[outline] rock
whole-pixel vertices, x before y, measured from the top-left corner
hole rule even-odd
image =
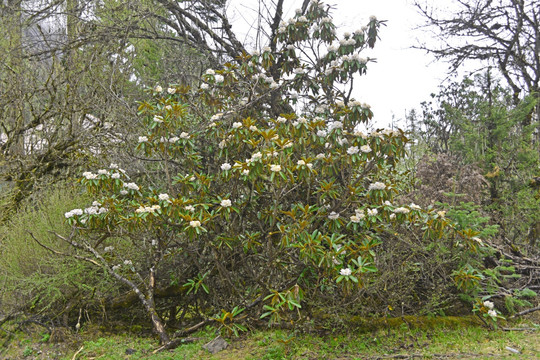
[[[129,348],[125,350],[125,354],[127,355],[131,355],[135,353],[136,353],[137,350]]]
[[[214,354],[227,348],[229,344],[219,335],[214,339],[208,343],[204,345],[203,344],[203,348],[210,352],[212,354]]]

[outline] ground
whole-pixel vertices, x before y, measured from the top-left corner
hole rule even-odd
[[[5,360],[24,359],[57,359],[64,360],[87,359],[109,359],[113,360],[128,359],[211,359],[222,360],[325,359],[349,360],[360,359],[540,359],[540,324],[530,319],[525,321],[505,323],[504,327],[515,330],[489,329],[484,326],[471,324],[466,320],[467,325],[448,325],[453,322],[441,321],[442,325],[424,328],[405,325],[381,327],[376,330],[367,332],[361,329],[351,330],[345,333],[328,329],[294,331],[280,329],[258,330],[235,337],[226,337],[229,347],[213,356],[203,349],[204,345],[216,336],[216,328],[210,327],[190,336],[186,343],[173,350],[152,354],[158,346],[155,338],[136,331],[107,331],[96,325],[87,325],[78,332],[67,330],[56,330],[49,334],[36,326],[27,326],[25,331],[18,330],[9,340],[3,333],[1,339],[0,358]]]

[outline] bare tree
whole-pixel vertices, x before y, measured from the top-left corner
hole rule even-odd
[[[440,42],[438,46],[422,44],[418,47],[432,53],[438,59],[448,60],[451,65],[451,71],[458,69],[463,63],[469,60],[478,60],[484,67],[493,66],[498,69],[513,91],[515,104],[526,94],[539,94],[540,70],[540,8],[537,1],[531,0],[455,0],[453,10],[448,13],[444,13],[420,1],[416,0],[415,5],[424,16],[427,22],[426,26],[435,30],[434,34]],[[539,110],[537,106],[537,120]]]

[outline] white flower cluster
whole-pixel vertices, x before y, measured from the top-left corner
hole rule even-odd
[[[158,196],[159,200],[164,201],[169,201],[170,198],[168,194],[164,193],[160,193]]]
[[[360,151],[362,151],[364,153],[368,153],[372,151],[371,147],[368,145],[364,145],[360,147]]]
[[[335,129],[342,129],[343,127],[343,123],[340,121],[333,121],[328,124],[328,131],[330,132]]]
[[[224,199],[220,202],[220,206],[224,207],[228,207],[232,206],[232,203],[230,199]]]
[[[270,166],[270,170],[273,172],[280,172],[282,170],[281,165],[277,164],[271,164]]]
[[[164,121],[162,116],[156,115],[155,115],[153,119],[154,122],[159,123],[163,123]]]
[[[399,207],[395,209],[394,208],[393,212],[399,214],[399,213],[406,214],[410,212],[411,211],[407,208],[403,207]]]
[[[412,209],[415,210],[421,210],[421,207],[420,206],[415,204],[416,203],[412,203],[408,206]]]
[[[83,214],[83,210],[81,209],[72,209],[64,214],[65,218],[68,219],[76,215],[79,216]]]
[[[331,212],[328,216],[329,219],[332,220],[336,220],[340,217],[339,213],[333,212]]]
[[[352,38],[347,39],[347,38],[340,40],[340,45],[343,46],[352,46],[356,44],[356,40]]]
[[[214,77],[216,83],[223,83],[224,81],[224,76],[219,74],[216,74]]]
[[[134,183],[124,183],[123,186],[129,189],[137,191],[140,189],[139,186]]]
[[[96,179],[98,178],[98,174],[95,174],[91,172],[83,172],[83,178],[84,176],[87,180],[91,180]]]
[[[297,163],[298,166],[305,166],[310,169],[312,169],[313,165],[312,163],[307,163],[303,160],[298,160]]]
[[[351,269],[347,267],[348,268],[344,268],[340,270],[340,275],[345,276],[350,276],[352,274],[352,270]]]
[[[84,209],[84,213],[90,215],[95,215],[104,213],[108,212],[108,209],[100,206],[102,205],[97,202],[95,202],[89,207]]]
[[[221,170],[226,171],[230,170],[233,167],[228,163],[223,163],[221,166]]]
[[[138,140],[139,143],[146,142],[148,141],[148,137],[146,136],[140,136],[139,135]]]
[[[355,215],[353,215],[350,217],[350,221],[354,223],[358,223],[359,222],[366,217],[363,209],[355,209]]]
[[[196,228],[201,226],[201,222],[197,220],[193,220],[189,222],[190,227]]]
[[[134,211],[137,213],[153,213],[161,208],[159,205],[146,206],[142,206],[142,205],[137,209]]]
[[[359,148],[356,146],[352,146],[347,149],[347,153],[350,155],[353,155],[358,153],[359,152]]]
[[[382,190],[386,189],[386,185],[384,183],[380,182],[370,183],[368,190],[370,191],[375,190]]]
[[[378,210],[376,209],[368,209],[367,212],[368,215],[371,216],[376,216],[378,214]]]

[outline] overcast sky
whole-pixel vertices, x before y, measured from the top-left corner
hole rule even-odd
[[[433,58],[421,50],[411,49],[411,46],[417,43],[417,38],[429,36],[418,30],[412,30],[417,26],[423,23],[423,19],[414,8],[411,0],[331,0],[323,2],[334,6],[333,17],[338,29],[337,33],[340,38],[344,32],[352,32],[368,22],[369,16],[374,15],[381,20],[387,20],[386,25],[381,28],[380,39],[373,50],[363,53],[363,57],[375,57],[378,63],[369,63],[367,74],[355,80],[355,97],[361,101],[370,104],[374,113],[374,126],[389,127],[393,114],[396,120],[403,119],[406,110],[417,108],[422,101],[428,100],[431,93],[438,91],[437,87],[446,77],[447,64],[435,62]],[[256,8],[259,0],[233,0],[228,11],[233,20],[233,27],[242,33],[248,28],[246,20],[250,18],[248,8]],[[301,6],[302,0],[284,0],[284,19],[292,18],[295,10]],[[450,0],[438,0],[436,4],[440,5]],[[399,127],[405,127],[402,122]]]

